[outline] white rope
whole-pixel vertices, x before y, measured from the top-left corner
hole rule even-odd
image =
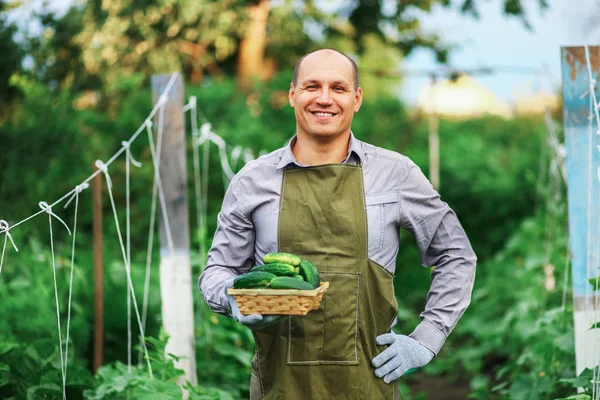
[[[160,106],[168,100],[168,96],[166,95],[171,89],[179,73],[174,73],[171,77],[158,101],[144,122],[132,136],[129,140],[131,144],[146,127],[146,121],[153,118]],[[43,213],[44,209],[18,222],[11,226],[11,229],[16,227]],[[51,208],[55,206],[63,201],[74,193],[76,189],[74,189],[64,195],[59,199],[50,205]],[[108,166],[116,159],[120,156],[125,149],[122,146],[121,149],[110,158],[104,165]],[[100,171],[96,171],[83,182],[88,183],[96,176],[100,173]],[[0,234],[8,231],[7,227],[0,230]]]
[[[203,153],[202,183],[202,206],[203,208],[202,213],[203,221],[201,234],[204,238],[207,234],[207,227],[208,213],[207,209],[208,205],[208,197],[209,165],[209,143],[208,141],[204,144]],[[203,130],[206,124],[202,124],[202,128]],[[210,132],[210,124],[208,124],[208,129]],[[204,134],[204,132],[201,133]],[[205,262],[205,260],[202,261]]]
[[[563,290],[561,310],[565,312],[566,306],[567,294],[568,290],[569,272],[569,262],[571,258],[571,253],[570,236],[571,235],[567,234],[567,253],[565,259],[565,270],[563,280]]]
[[[147,312],[150,282],[151,270],[152,255],[154,236],[157,197],[157,180],[153,178],[152,199],[151,208],[149,229],[147,249],[144,289],[142,312],[142,326],[146,329]],[[146,127],[149,138],[152,138],[152,131],[151,129],[152,125],[151,121],[147,121]],[[142,362],[142,349],[140,345],[138,353],[138,366],[141,366]]]
[[[593,186],[591,176],[593,153],[593,121],[595,116],[596,126],[596,133],[600,136],[600,114],[595,92],[596,86],[596,80],[593,78],[588,45],[584,46],[589,83],[590,111],[589,135],[590,145],[589,167],[588,174],[588,224],[591,224],[591,190]],[[595,262],[596,266],[595,278],[596,278],[594,295],[595,299],[594,312],[595,319],[594,323],[599,322],[598,301],[598,295],[600,268],[600,260],[599,256],[600,248],[596,249],[596,258]],[[598,376],[596,365],[600,363],[597,356],[597,339],[594,342],[594,358],[599,361],[594,364],[593,371],[593,375],[592,398],[595,400],[600,398],[600,390],[598,390]],[[590,279],[590,258],[588,255],[588,261],[587,278]],[[588,298],[589,285],[586,285],[586,299]],[[590,228],[588,231],[588,246],[590,245]],[[600,224],[598,224],[598,238],[600,241]],[[597,169],[597,176],[600,181],[600,168]],[[597,197],[600,204],[600,190]],[[590,248],[588,248],[588,254],[592,254]],[[586,301],[586,308],[588,308],[588,302]],[[600,150],[600,145],[597,149]]]
[[[5,234],[5,238],[1,257],[0,258],[0,274],[1,274],[7,242],[9,239],[14,249],[18,252],[18,248],[17,248],[9,231],[10,227],[7,221],[3,220],[0,220],[0,229],[2,229]]]
[[[68,354],[70,330],[71,309],[72,299],[72,294],[74,270],[74,262],[76,238],[77,220],[78,210],[79,194],[90,186],[88,183],[84,183],[76,186],[74,195],[75,203],[72,248],[70,277],[69,282],[69,290],[67,312],[67,324],[66,333],[65,354],[64,365],[63,388],[66,388],[66,384],[68,360]],[[65,204],[65,208],[70,203],[73,198],[72,198]],[[65,397],[66,393],[64,393]]]
[[[60,315],[53,241],[52,220],[53,216],[59,220],[71,235],[71,231],[65,222],[52,212],[52,208],[68,198],[68,202],[64,205],[65,209],[75,197],[75,214],[74,229],[76,233],[76,221],[78,209],[78,196],[81,191],[89,187],[89,182],[101,172],[105,172],[108,187],[114,214],[116,218],[116,211],[111,190],[112,184],[106,168],[125,151],[129,150],[129,146],[146,127],[148,121],[152,119],[158,110],[162,108],[168,101],[168,94],[178,77],[178,73],[174,73],[170,78],[163,92],[145,121],[130,138],[128,142],[123,142],[123,147],[105,163],[98,161],[102,167],[91,175],[81,184],[77,186],[50,205],[45,202],[39,202],[41,210],[10,226],[5,220],[0,220],[0,234],[6,234],[0,259],[0,275],[2,271],[7,242],[9,239],[15,251],[19,252],[10,233],[11,229],[26,222],[35,217],[45,212],[49,215],[49,219],[54,286],[57,314],[57,320],[61,361],[61,369],[63,388],[63,398],[66,398],[66,375],[68,360],[68,347],[70,327],[70,316],[72,297],[72,289],[74,262],[75,234],[73,240],[68,308],[65,354],[63,358],[62,337],[60,323]],[[128,284],[133,296],[134,296],[133,287],[129,274],[130,252],[130,244],[128,239],[128,252],[126,266],[128,273]],[[144,339],[144,329],[140,325],[142,338],[142,344],[147,358],[150,375],[152,378],[152,371]],[[139,163],[132,158],[128,151],[129,161],[138,167]],[[122,240],[117,220],[117,229],[122,248]],[[134,297],[135,310],[139,321],[139,315],[136,302]],[[130,231],[128,218],[128,233]]]
[[[106,178],[109,196],[111,203],[120,246],[126,269],[127,275],[127,279],[131,296],[133,300],[134,309],[136,314],[138,325],[140,330],[140,334],[142,338],[142,344],[146,358],[150,376],[153,379],[152,369],[146,345],[144,339],[145,336],[143,327],[141,323],[141,319],[138,308],[130,272],[130,267],[124,246],[119,224],[118,216],[111,188],[108,184],[110,181],[109,175],[107,167],[101,160],[97,160],[96,165],[99,170],[104,173]]]
[[[147,130],[149,142],[154,168],[154,176],[158,192],[163,220],[165,228],[169,250],[171,254],[174,254],[174,247],[168,215],[166,207],[166,202],[160,175],[160,147],[158,147],[162,142],[162,131],[163,119],[160,113],[159,116],[159,128],[157,132],[157,146],[155,147],[151,127],[151,121],[149,121]]]
[[[54,290],[56,306],[57,321],[59,344],[61,367],[61,372],[63,387],[63,399],[66,399],[66,381],[65,360],[63,353],[62,337],[60,319],[60,311],[58,295],[55,259],[53,238],[52,219],[53,216],[59,220],[67,229],[67,230],[71,236],[71,233],[68,227],[62,219],[52,212],[51,208],[47,203],[43,201],[39,203],[40,208],[48,214],[49,222],[50,239],[53,274]]]
[[[213,132],[212,132],[210,123],[204,123],[201,128],[201,135],[197,142],[198,146],[208,141],[214,143],[219,149],[219,153],[220,161],[225,178],[227,182],[232,179],[235,174],[232,169],[229,163],[227,156],[226,148],[226,144],[222,137]],[[206,156],[206,149],[205,154]]]
[[[126,151],[126,234],[127,256],[127,261],[131,268],[131,258],[130,209],[130,163],[139,168],[143,165],[134,159],[131,153],[130,142],[126,141],[122,141],[122,145]],[[132,341],[131,318],[131,297],[126,292],[127,302],[127,339],[128,337],[127,348],[128,372],[131,372],[131,355]]]
[[[237,163],[241,155],[243,150],[242,146],[236,145],[232,150],[230,155],[231,159],[232,169],[237,167]]]
[[[203,213],[200,171],[199,156],[198,141],[199,135],[197,123],[197,100],[195,96],[191,96],[189,103],[192,138],[193,161],[194,175],[194,183],[195,199],[196,217],[199,240],[200,268],[201,272],[204,268],[206,255],[204,229],[204,217]]]

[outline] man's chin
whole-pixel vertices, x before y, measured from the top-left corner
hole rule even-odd
[[[323,141],[329,141],[333,140],[337,138],[344,133],[338,130],[313,130],[315,131],[311,131],[307,132],[309,136],[313,138],[314,140]]]

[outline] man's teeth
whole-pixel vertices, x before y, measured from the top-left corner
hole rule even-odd
[[[329,117],[334,115],[331,113],[315,112],[317,113],[313,113],[317,116],[322,117]]]

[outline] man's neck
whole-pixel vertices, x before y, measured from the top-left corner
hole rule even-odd
[[[347,157],[350,135],[349,131],[348,134],[341,135],[331,140],[312,140],[312,138],[304,135],[298,135],[295,143],[292,149],[294,156],[298,162],[304,165],[320,165],[336,163],[341,163]]]

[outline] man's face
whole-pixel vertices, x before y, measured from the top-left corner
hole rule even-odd
[[[336,52],[324,50],[309,54],[302,62],[298,74],[296,87],[291,84],[289,94],[290,105],[294,108],[298,135],[306,135],[318,138],[331,138],[349,132],[354,114],[360,108],[362,101],[362,88],[354,88],[354,76],[352,64],[347,58]]]

